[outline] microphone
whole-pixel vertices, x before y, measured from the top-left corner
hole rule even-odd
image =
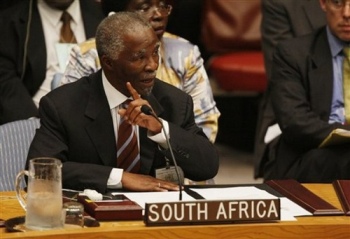
[[[162,121],[155,115],[152,109],[147,105],[142,105],[141,108],[141,112],[147,115],[153,116],[157,121],[161,123],[163,130],[164,135],[166,139],[167,146],[168,146],[175,169],[176,175],[178,179],[179,191],[179,201],[182,201],[182,187],[183,185],[182,180],[183,180],[181,176],[180,178],[180,175],[177,164],[169,139],[168,135],[165,131],[164,125]]]

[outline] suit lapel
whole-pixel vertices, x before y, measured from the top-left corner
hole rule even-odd
[[[29,39],[28,46],[28,54],[27,56],[28,64],[32,70],[33,74],[33,78],[31,80],[33,84],[29,83],[29,85],[34,85],[32,90],[36,91],[45,79],[46,69],[46,47],[44,38],[44,34],[41,22],[40,17],[36,4],[33,6],[33,10],[31,22]],[[27,18],[25,22],[27,25]]]
[[[154,158],[155,160],[155,155],[157,147],[158,147],[156,143],[155,143],[147,137],[147,130],[144,128],[139,127],[139,131],[140,143],[141,164],[141,169],[140,173],[146,174],[150,174],[152,169]],[[145,99],[149,102],[157,116],[158,116],[163,112],[163,108],[152,93],[152,94],[142,97]],[[152,91],[156,90],[155,86]],[[157,79],[155,83],[156,85],[157,83]]]
[[[157,116],[159,116],[163,111],[164,110],[160,103],[158,101],[153,94],[151,94],[145,97],[142,98],[146,99],[149,102]]]
[[[107,99],[104,92],[102,82],[101,70],[96,73],[90,76],[90,89],[89,98],[85,113],[86,117],[91,119],[91,123],[86,126],[86,130],[98,153],[103,163],[110,166],[116,166],[116,146],[115,137],[112,119]]]
[[[310,85],[310,99],[313,106],[317,112],[325,112],[325,115],[321,116],[328,118],[329,116],[331,107],[333,90],[333,80],[332,59],[325,28],[323,29],[314,45],[313,53],[310,58],[309,65],[310,69],[309,73]]]

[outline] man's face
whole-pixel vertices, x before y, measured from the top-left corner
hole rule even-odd
[[[349,42],[350,40],[350,1],[348,0],[320,0],[321,7],[325,11],[328,25],[332,33],[341,40],[344,41]]]
[[[130,0],[127,6],[126,11],[138,12],[139,13],[149,21],[153,28],[159,40],[160,39],[161,39],[165,31],[167,25],[168,19],[169,14],[170,16],[171,10],[171,6],[167,4],[167,0]]]
[[[111,80],[111,84],[125,95],[128,96],[130,95],[126,87],[126,82],[130,82],[132,86],[136,89],[139,94],[144,95],[148,95],[151,91],[153,86],[159,59],[159,53],[158,53],[160,44],[157,37],[152,29],[148,29],[141,32],[134,32],[124,36],[125,50],[121,51],[117,60],[111,60],[113,79]]]

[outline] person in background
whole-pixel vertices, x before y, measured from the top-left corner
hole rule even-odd
[[[197,46],[178,36],[167,33],[166,29],[168,18],[171,13],[172,7],[166,0],[102,0],[101,5],[106,16],[111,12],[129,11],[136,12],[147,19],[151,24],[161,42],[160,55],[160,62],[156,77],[182,90],[192,96],[194,103],[194,111],[196,124],[203,129],[205,133],[212,143],[214,143],[218,132],[218,120],[220,113],[216,106],[208,77],[203,64],[203,60]],[[95,40],[92,39],[73,48],[71,52],[71,56],[63,78],[61,80],[61,85],[75,81],[98,70],[100,66],[95,45]]]
[[[321,8],[318,0],[262,0],[262,20],[261,25],[262,45],[262,49],[264,56],[265,67],[268,80],[271,78],[272,60],[273,52],[277,43],[283,40],[308,34],[318,29],[326,24],[326,18],[324,13]],[[264,139],[267,133],[269,127],[275,125],[276,121],[270,99],[270,88],[268,87],[261,101],[259,108],[259,116],[255,141],[254,157],[255,167],[255,176],[256,178],[264,176],[264,168],[268,160],[274,158],[275,150],[275,145],[278,140],[276,139],[266,143]],[[269,173],[267,169],[265,169],[265,174]]]
[[[205,1],[201,0],[172,0],[171,4],[173,8],[168,20],[167,27],[167,32],[180,36],[191,42],[193,44],[199,47],[200,52],[204,62],[208,61],[211,54],[207,50],[203,43],[201,35],[201,31],[202,21],[204,6]]]
[[[177,88],[155,78],[159,60],[160,41],[149,22],[135,12],[119,12],[104,19],[98,27],[96,35],[96,45],[102,69],[75,82],[61,86],[44,96],[40,102],[39,113],[41,120],[41,126],[37,131],[29,150],[27,161],[27,166],[30,159],[43,156],[59,158],[63,163],[62,171],[63,187],[77,190],[92,189],[104,194],[108,189],[121,188],[133,191],[156,191],[179,190],[176,184],[160,179],[157,170],[164,169],[162,173],[167,172],[167,160],[172,158],[164,133],[168,134],[177,163],[182,169],[185,177],[196,181],[209,179],[215,176],[218,170],[219,163],[217,151],[201,129],[194,122],[193,104],[192,97]],[[134,147],[122,146],[127,144],[119,144],[121,139],[132,138]],[[125,137],[126,126],[133,126],[133,136]],[[142,109],[146,105],[155,116],[145,114]],[[125,149],[131,150],[124,154]]]
[[[58,47],[67,46],[72,43],[76,42],[80,43],[94,36],[97,26],[104,17],[102,13],[100,4],[92,0],[86,0],[82,1],[76,0],[29,0],[27,1],[19,1],[11,6],[2,11],[0,18],[0,34],[4,36],[0,42],[0,124],[22,119],[30,118],[38,114],[38,104],[41,97],[51,90],[50,84],[54,74],[60,70],[59,61],[59,56],[64,54],[64,48],[58,49]],[[63,12],[67,12],[71,19],[67,25],[72,31],[74,38],[67,39],[61,38],[61,27],[64,22],[60,20]]]
[[[350,130],[349,119],[346,115],[350,109],[346,107],[350,102],[346,102],[345,93],[349,90],[349,85],[342,85],[349,78],[342,72],[350,67],[349,62],[343,49],[349,46],[350,38],[350,9],[348,0],[319,0],[320,5],[326,15],[327,25],[311,34],[283,41],[278,44],[274,52],[272,69],[270,82],[271,100],[276,119],[281,129],[282,133],[276,145],[275,159],[269,162],[270,173],[265,179],[276,179],[293,178],[300,182],[319,183],[329,183],[335,180],[350,179],[350,149],[348,142],[324,145],[325,139],[336,129]]]

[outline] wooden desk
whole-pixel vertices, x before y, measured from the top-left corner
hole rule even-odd
[[[146,227],[142,221],[126,221],[102,222],[100,227],[91,228],[56,230],[37,232],[39,231],[11,233],[6,232],[4,228],[0,228],[0,238],[56,238],[60,239],[73,238],[98,239],[96,238],[113,239],[132,238],[155,239],[168,239],[172,238],[181,239],[215,239],[220,238],[224,239],[255,238],[263,239],[272,238],[284,238],[335,239],[339,238],[350,239],[350,217],[344,216],[312,216],[310,217],[299,217],[297,221],[287,222],[257,223],[210,225],[180,226]],[[0,195],[0,218],[7,219],[19,216],[23,216],[25,213],[17,201],[14,192],[2,192]],[[340,204],[331,184],[305,184],[306,187],[336,207],[341,208]]]

